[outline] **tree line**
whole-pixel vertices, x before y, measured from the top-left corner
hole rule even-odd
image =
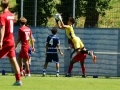
[[[75,18],[78,19],[80,17],[85,17],[85,21],[84,26],[86,28],[91,28],[98,27],[98,25],[99,15],[104,16],[106,15],[105,11],[110,9],[112,8],[109,3],[110,3],[111,0],[75,0]],[[63,22],[66,23],[67,23],[68,17],[73,15],[73,0],[37,0],[37,26],[47,26],[48,18],[49,18],[53,17],[56,12],[60,13],[62,14]],[[28,20],[28,24],[32,26],[33,24],[32,19],[33,21],[34,11],[34,1],[36,0],[23,0],[23,16],[27,18]],[[21,3],[20,1],[22,0],[16,0],[16,1],[18,5],[18,14],[20,18],[20,14],[21,12],[20,9]],[[29,16],[28,13],[28,12],[30,12]]]

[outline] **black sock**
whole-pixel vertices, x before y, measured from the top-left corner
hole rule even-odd
[[[25,70],[25,65],[23,65],[23,70]]]
[[[90,55],[90,51],[86,50],[81,50],[80,53],[82,54],[86,54]]]

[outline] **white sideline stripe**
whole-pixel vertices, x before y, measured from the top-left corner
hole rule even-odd
[[[120,54],[120,53],[114,52],[95,52],[93,53],[100,54]]]

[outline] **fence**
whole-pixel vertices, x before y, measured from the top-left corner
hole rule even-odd
[[[62,0],[55,0],[49,1],[50,3],[49,2],[48,4],[48,0],[19,0],[18,4],[19,6],[19,14],[18,12],[19,17],[23,16],[27,18],[28,20],[28,24],[31,26],[56,26],[55,21],[53,17],[55,13],[62,13],[62,15],[65,19],[66,18],[71,15],[71,16],[76,17],[77,17],[77,14],[79,14],[79,18],[77,19],[75,27],[80,28],[84,28],[86,23],[85,23],[87,18],[86,15],[91,16],[91,19],[87,22],[90,24],[94,24],[95,27],[104,28],[119,28],[120,22],[120,16],[119,18],[120,12],[120,1],[118,0],[110,0],[110,2],[109,4],[112,8],[109,10],[105,10],[106,15],[104,17],[100,15],[97,16],[99,17],[96,17],[94,12],[92,13],[90,12],[94,10],[92,9],[91,11],[91,7],[95,2],[97,0],[83,0],[83,2],[79,0],[64,0],[64,4]],[[87,11],[88,9],[87,13],[84,6],[87,5],[88,1],[92,4],[87,7]],[[102,13],[102,9],[104,11],[104,8],[99,10],[99,9],[100,8],[96,9]],[[101,6],[104,6],[104,4],[103,2]],[[79,7],[78,4],[78,3],[80,3]],[[77,8],[80,7],[80,9]],[[99,19],[98,20],[98,21],[95,20]],[[88,28],[89,26],[89,25],[87,26]],[[107,1],[109,0],[104,0]],[[105,5],[106,7],[106,4]],[[52,8],[53,7],[55,8]]]
[[[80,37],[84,43],[86,48],[89,50],[92,50],[96,52],[102,52],[104,53],[99,54],[96,53],[97,59],[97,63],[95,64],[93,64],[93,62],[89,55],[87,57],[85,62],[86,70],[86,74],[89,75],[97,75],[95,74],[102,76],[120,76],[120,54],[110,54],[113,52],[120,53],[120,30],[118,29],[92,29],[94,28],[89,29],[85,29],[77,28],[79,29],[75,29],[75,31],[76,35]],[[43,67],[45,60],[45,44],[47,36],[51,33],[49,29],[44,27],[31,27],[34,36],[36,40],[35,45],[36,50],[34,54],[33,52],[32,58],[31,73],[38,74],[42,74]],[[64,52],[64,56],[60,56],[59,54],[60,62],[60,74],[66,74],[69,65],[70,59],[70,51],[68,51],[65,49],[64,48],[68,46],[69,46],[66,41],[67,41],[67,38],[65,34],[64,30],[59,30],[58,28],[58,35],[61,41],[61,47],[63,48],[62,51]],[[5,71],[8,72],[13,72],[13,69],[12,69],[8,59],[4,58],[0,63],[0,71],[3,69],[7,70]],[[53,62],[54,63],[49,63],[47,70],[47,74],[55,74],[56,72],[55,63]],[[81,72],[80,64],[78,63],[76,63],[73,68],[72,73],[74,75],[79,75],[83,74]],[[15,36],[15,40],[17,38],[18,28],[20,27],[15,27],[14,34]],[[16,51],[17,55],[18,55],[20,48],[20,44]],[[108,54],[103,54],[106,52]]]

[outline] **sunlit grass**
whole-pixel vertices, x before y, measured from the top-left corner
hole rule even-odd
[[[106,15],[103,17],[100,16],[99,21],[98,23],[99,27],[106,28],[119,28],[120,26],[119,27],[120,23],[120,0],[111,0],[110,4],[112,7],[112,9],[108,10],[106,10]]]
[[[13,75],[0,76],[0,90],[80,90],[78,89],[83,90],[119,90],[120,86],[120,82],[119,84],[120,78],[115,78],[117,77],[113,78],[114,77],[108,78],[103,77],[95,78],[89,77],[85,78],[81,78],[80,76],[69,77],[65,77],[62,75],[59,76],[61,77],[55,77],[55,75],[48,75],[45,77],[41,77],[43,76],[39,74],[37,75],[32,75],[32,77],[27,77],[29,78],[22,77],[23,86],[12,86],[13,82],[14,84],[15,79]]]
[[[10,6],[12,8],[14,8],[16,4],[16,0],[9,0]]]
[[[17,4],[16,5],[16,0],[9,0],[10,9],[13,9],[11,10],[15,9]],[[2,10],[0,6],[0,13],[2,12],[1,9]],[[0,2],[1,4],[1,0]]]

